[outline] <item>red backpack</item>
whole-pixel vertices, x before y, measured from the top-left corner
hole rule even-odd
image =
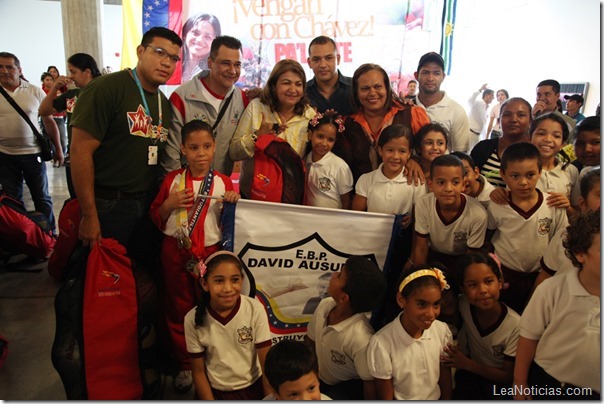
[[[20,202],[0,192],[0,246],[4,249],[11,253],[22,253],[34,258],[45,259],[49,257],[55,245],[55,240],[49,227],[46,216],[38,212],[28,212]]]
[[[75,249],[78,242],[78,234],[81,217],[80,207],[77,198],[69,198],[64,204],[59,215],[58,224],[59,235],[57,239],[53,252],[48,261],[48,271],[51,276],[57,280],[61,280],[65,268],[68,262],[70,256]]]
[[[256,200],[294,204],[303,204],[305,184],[305,167],[303,161],[288,142],[271,134],[265,134],[259,136],[255,144],[253,180],[251,186],[251,199]]]

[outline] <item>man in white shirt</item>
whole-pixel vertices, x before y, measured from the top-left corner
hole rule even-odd
[[[216,150],[212,164],[213,168],[223,174],[231,176],[235,162],[230,159],[228,152],[230,143],[240,118],[249,101],[245,92],[234,85],[240,77],[242,61],[242,43],[237,39],[226,35],[217,37],[212,42],[211,49],[208,60],[208,69],[197,74],[189,81],[182,84],[171,94],[170,99],[173,115],[165,154],[161,164],[166,173],[181,167],[182,158],[180,150],[182,125],[194,119],[199,119],[208,123],[213,126],[216,143]],[[224,112],[221,117],[220,112],[224,107]]]
[[[488,89],[486,83],[481,86],[481,88],[472,94],[468,101],[470,108],[468,116],[469,120],[470,131],[469,150],[470,150],[481,140],[480,137],[484,129],[487,117],[487,110],[494,98],[494,90]],[[482,98],[477,100],[478,95],[482,92]]]
[[[440,90],[440,87],[445,78],[443,58],[437,52],[430,52],[423,55],[420,59],[417,70],[414,74],[419,84],[419,92],[416,99],[416,104],[425,109],[432,122],[438,123],[444,126],[448,132],[449,140],[449,151],[462,151],[467,152],[469,149],[469,123],[466,112],[462,106],[447,96],[445,92]]]
[[[40,158],[40,147],[31,127],[26,121],[4,97],[0,97],[0,183],[6,194],[22,202],[23,198],[23,180],[28,185],[36,211],[43,213],[48,218],[50,227],[54,232],[55,228],[55,220],[52,207],[52,201],[48,188],[48,180],[46,172],[46,163]],[[45,95],[42,89],[31,84],[22,78],[22,72],[19,59],[13,54],[8,52],[0,52],[0,84],[6,92],[27,115],[32,123],[37,127],[38,117],[38,109]],[[64,158],[59,138],[58,128],[51,115],[42,116],[42,121],[56,148],[54,163],[62,165]]]

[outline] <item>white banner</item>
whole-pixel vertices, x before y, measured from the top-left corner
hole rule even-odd
[[[306,326],[320,300],[327,296],[327,287],[331,274],[338,271],[350,255],[363,255],[373,260],[382,270],[386,262],[395,216],[391,215],[244,200],[240,200],[236,205],[226,206],[223,216],[225,248],[233,250],[242,260],[246,274],[242,293],[257,297],[266,306],[274,342],[286,337],[302,339],[306,331]]]

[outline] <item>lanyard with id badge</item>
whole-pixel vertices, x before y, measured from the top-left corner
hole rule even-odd
[[[158,105],[159,121],[157,127],[157,136],[153,139],[152,137],[152,144],[148,146],[148,165],[158,165],[158,149],[157,142],[161,135],[161,132],[163,127],[161,98],[159,89],[157,94],[158,98]],[[146,117],[149,125],[151,125],[153,119],[150,112],[143,90],[142,86],[136,72],[136,69],[133,69],[132,71],[135,82],[139,90],[142,100],[145,111]]]

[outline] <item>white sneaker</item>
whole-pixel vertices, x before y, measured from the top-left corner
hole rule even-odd
[[[192,376],[192,370],[181,370],[178,374],[173,381],[173,386],[175,391],[180,394],[183,394],[187,392],[191,389],[193,381]]]

